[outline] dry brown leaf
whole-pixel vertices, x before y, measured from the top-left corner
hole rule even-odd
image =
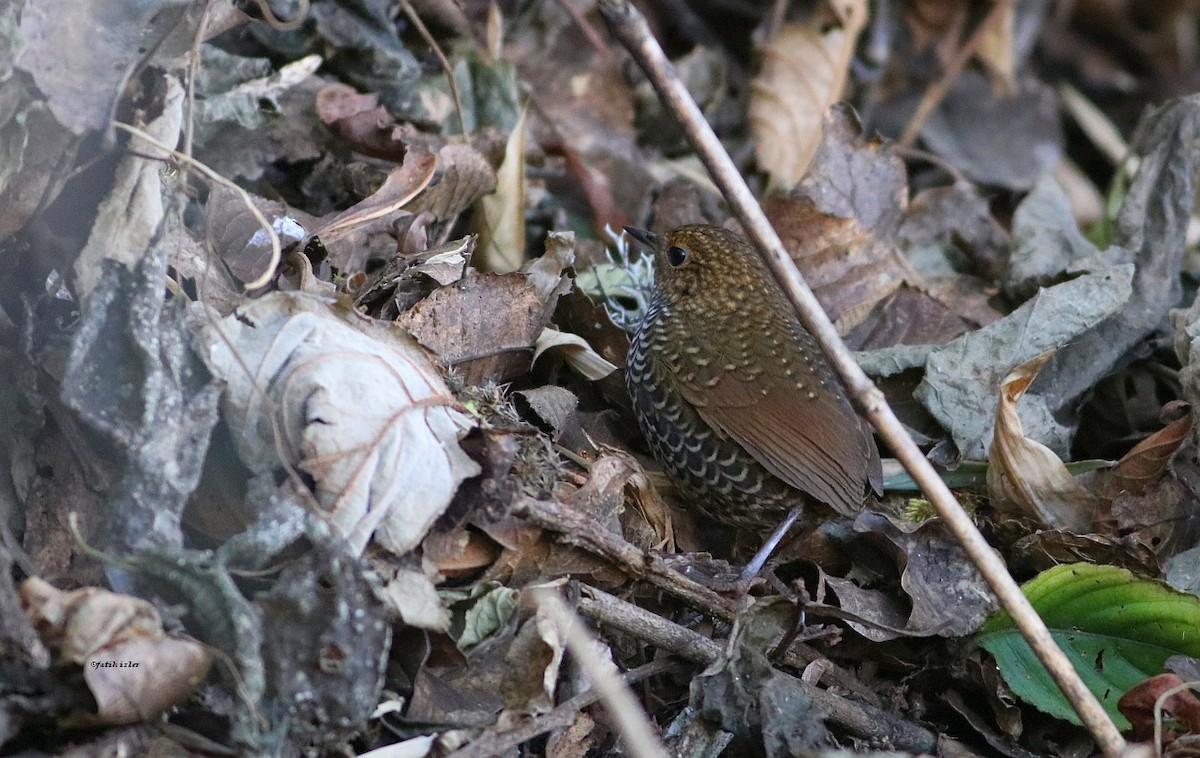
[[[522,112],[510,135],[506,148],[504,160],[497,174],[496,190],[483,198],[478,207],[475,224],[479,239],[473,263],[482,270],[498,273],[506,273],[518,270],[525,259],[525,138],[526,108]]]
[[[92,717],[72,719],[72,724],[122,724],[148,721],[185,700],[194,688],[204,680],[212,663],[212,654],[206,646],[191,638],[159,636],[155,638],[135,638],[105,647],[89,658],[84,664],[84,679],[96,700],[97,713]]]
[[[336,135],[359,153],[399,163],[404,159],[407,149],[394,120],[385,107],[379,104],[377,94],[359,94],[354,88],[339,82],[331,82],[321,87],[316,96],[316,109],[318,117]]]
[[[1170,459],[1189,434],[1192,427],[1192,414],[1187,413],[1140,442],[1123,457],[1111,471],[1104,488],[1105,494],[1112,498],[1122,493],[1138,494],[1164,474]]]
[[[929,292],[911,287],[901,287],[871,309],[866,318],[845,336],[846,344],[855,350],[869,350],[899,345],[942,344],[977,327],[965,320]]]
[[[546,322],[545,304],[523,274],[481,274],[470,268],[466,275],[453,286],[439,288],[399,317],[396,321],[443,362],[454,367],[468,384],[477,384],[488,378],[501,382],[510,380],[528,370],[535,343]]]
[[[429,185],[433,178],[437,165],[437,157],[428,153],[410,153],[401,165],[391,170],[378,190],[344,211],[322,218],[312,234],[320,239],[329,252],[331,262],[342,271],[356,270],[360,267],[348,262],[359,258],[354,253],[364,235],[376,230],[389,227],[395,216]]]
[[[237,191],[221,185],[213,185],[204,208],[206,237],[210,247],[232,275],[242,283],[260,279],[273,256],[273,252],[269,237]],[[253,203],[271,224],[284,248],[301,240],[320,224],[319,220],[280,201],[269,200],[251,195]]]
[[[536,362],[541,355],[550,349],[561,356],[565,363],[584,377],[594,381],[605,377],[617,370],[617,366],[604,359],[581,336],[546,327],[537,338],[534,347],[533,361]]]
[[[440,148],[437,153],[438,173],[436,181],[409,206],[408,210],[414,213],[425,211],[431,213],[441,222],[451,221],[475,204],[478,200],[497,189],[497,174],[485,156],[473,145],[458,143],[450,143]]]
[[[763,47],[761,72],[751,81],[749,118],[759,166],[770,173],[771,187],[787,191],[803,177],[821,141],[823,118],[828,107],[841,97],[858,36],[868,18],[864,0],[830,0],[828,7],[838,23],[823,30],[826,18],[815,18],[806,24],[792,23],[782,26]]]
[[[786,195],[767,197],[763,210],[839,332],[845,334],[863,321],[876,305],[906,282],[920,288],[922,280],[895,246],[907,200],[907,178],[903,162],[881,141],[864,137],[861,126],[851,110],[837,105],[825,114],[823,139],[805,178]]]
[[[162,635],[163,629],[157,611],[147,601],[93,587],[64,592],[37,577],[31,577],[21,584],[20,591],[22,604],[44,642],[58,653],[59,659],[81,665],[100,648],[138,637]]]
[[[20,591],[21,603],[45,644],[53,650],[58,660],[84,666],[84,678],[98,706],[95,712],[72,714],[66,722],[75,726],[133,723],[150,720],[185,699],[206,675],[212,661],[207,647],[186,636],[169,637],[164,634],[161,619],[154,607],[144,600],[92,587],[63,592],[35,576],[22,583]]]
[[[1056,454],[1044,445],[1025,437],[1016,409],[1019,401],[1042,367],[1053,355],[1055,351],[1048,351],[1013,369],[1001,384],[999,401],[996,412],[994,437],[990,450],[987,477],[989,496],[997,509],[1032,517],[1045,527],[1080,533],[1089,533],[1094,513],[1106,500],[1089,492],[1076,481]]]
[[[486,535],[470,529],[459,527],[448,533],[431,533],[422,544],[422,554],[424,559],[432,563],[440,574],[449,579],[462,579],[474,574],[492,564],[499,557],[502,547]]]
[[[845,334],[864,321],[875,305],[897,290],[907,279],[920,280],[903,261],[890,241],[879,239],[855,218],[843,218],[821,211],[806,197],[776,196],[766,199],[764,210],[796,264],[840,333]]]
[[[565,648],[557,627],[540,605],[536,614],[522,625],[505,656],[506,667],[499,686],[507,708],[535,713],[549,711],[553,706],[559,672]]]
[[[1117,537],[1100,534],[1077,534],[1060,530],[1045,529],[1025,536],[1013,542],[1010,553],[1015,563],[1039,572],[1060,564],[1081,562],[1110,565],[1124,568],[1144,576],[1156,576],[1161,574],[1162,568],[1155,551],[1135,533]]]
[[[1016,12],[1015,3],[1007,3],[994,17],[994,21],[984,30],[976,56],[988,71],[1001,96],[1012,96],[1017,92],[1014,52],[1014,27]]]

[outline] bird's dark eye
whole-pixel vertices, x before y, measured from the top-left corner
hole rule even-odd
[[[668,260],[671,265],[677,267],[683,264],[688,254],[686,249],[678,246],[672,246],[667,251]]]

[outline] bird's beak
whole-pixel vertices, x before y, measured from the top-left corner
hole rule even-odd
[[[638,241],[653,249],[657,248],[658,244],[660,240],[659,236],[645,230],[635,227],[625,225],[624,230]]]

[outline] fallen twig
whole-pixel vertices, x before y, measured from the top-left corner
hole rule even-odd
[[[735,603],[667,566],[661,557],[642,550],[603,528],[600,524],[554,502],[523,498],[513,504],[513,513],[544,529],[558,533],[563,541],[605,558],[636,578],[642,579],[686,602],[698,609],[731,622],[738,611]]]
[[[522,744],[550,731],[569,727],[578,716],[579,712],[600,700],[601,694],[597,688],[591,688],[569,699],[548,712],[534,717],[528,722],[514,729],[503,732],[488,730],[465,747],[450,754],[447,758],[490,758],[494,756],[509,756]],[[649,677],[681,667],[680,663],[667,661],[654,661],[627,672],[623,678],[626,683],[632,685]]]
[[[695,662],[710,664],[721,656],[721,645],[704,636],[673,623],[635,605],[626,602],[595,588],[585,586],[579,606],[580,613],[653,645],[664,651]],[[935,752],[938,738],[934,733],[884,710],[837,696],[809,682],[798,680],[807,697],[826,715],[830,722],[837,725],[856,737],[914,752]]]
[[[624,679],[618,675],[614,665],[603,665],[603,656],[597,655],[595,640],[585,628],[577,615],[570,610],[554,590],[544,589],[536,592],[537,604],[546,611],[556,626],[576,664],[592,682],[592,687],[599,692],[608,711],[617,722],[621,739],[626,749],[637,758],[666,758],[667,754],[659,736],[653,729],[650,720]]]

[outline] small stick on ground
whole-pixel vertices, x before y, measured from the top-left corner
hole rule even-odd
[[[522,744],[553,730],[568,728],[575,720],[581,711],[599,701],[602,696],[597,688],[591,688],[569,699],[548,712],[534,717],[529,722],[509,731],[499,732],[489,729],[465,747],[450,754],[447,758],[487,758],[510,755]],[[667,661],[654,661],[629,671],[623,678],[627,684],[632,685],[649,677],[676,669],[684,669],[683,664]]]
[[[597,522],[584,518],[575,512],[555,502],[522,498],[513,504],[513,513],[543,528],[560,534],[563,541],[609,560],[634,577],[644,580],[686,602],[696,608],[724,620],[733,621],[738,608],[735,602],[722,596],[667,566],[660,557],[644,551],[605,529]]]
[[[617,720],[622,743],[635,758],[667,758],[667,752],[646,714],[627,683],[618,675],[613,665],[605,666],[596,652],[597,642],[585,628],[579,618],[553,590],[538,590],[536,594],[539,607],[544,608],[556,626],[575,662],[591,681],[594,689],[598,690],[608,711]]]
[[[722,651],[719,643],[597,589],[585,586],[579,606],[580,613],[680,657],[707,665],[717,660]],[[843,698],[797,678],[798,684],[812,703],[834,724],[856,737],[914,752],[935,752],[939,740],[934,733],[884,710]]]

